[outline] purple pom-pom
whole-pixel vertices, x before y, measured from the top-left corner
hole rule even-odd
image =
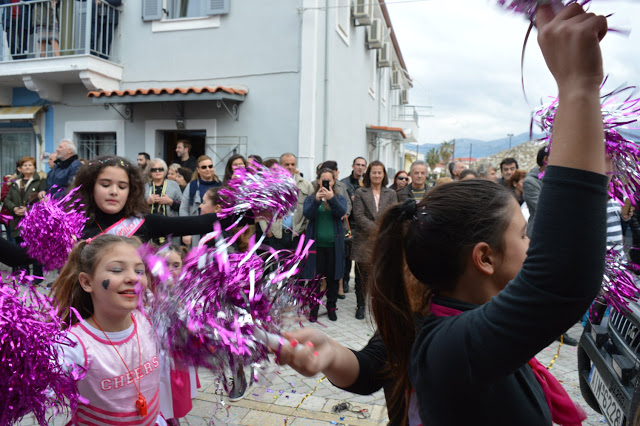
[[[218,216],[225,217],[233,215],[242,216],[251,212],[270,215],[275,219],[284,217],[296,209],[298,198],[298,192],[296,184],[293,178],[287,170],[278,165],[268,168],[258,164],[252,164],[245,168],[239,168],[234,171],[234,176],[227,184],[228,188],[223,188],[218,192],[221,198],[222,211]]]
[[[61,358],[58,350],[62,346],[71,344],[62,330],[53,301],[30,287],[23,291],[15,281],[4,282],[0,279],[0,396],[0,424],[4,425],[17,423],[25,416],[32,413],[40,425],[52,424],[50,416],[60,413],[74,412],[79,402],[85,402],[78,394],[77,383],[85,374],[81,368],[61,365]]]
[[[533,21],[535,17],[537,8],[539,4],[550,3],[554,9],[556,11],[563,7],[563,0],[553,0],[544,2],[540,0],[498,0],[497,2],[500,6],[509,11],[525,15],[528,19]],[[582,3],[583,4],[589,1],[588,0]]]
[[[227,249],[232,238],[224,239],[218,226],[215,248],[202,247],[192,250],[185,260],[181,275],[175,284],[168,278],[156,255],[143,256],[148,268],[155,276],[153,300],[148,310],[157,333],[161,350],[169,353],[178,364],[200,366],[210,369],[216,376],[223,377],[238,366],[256,366],[268,362],[269,344],[265,339],[265,333],[279,334],[285,323],[297,321],[318,303],[318,295],[314,294],[318,279],[312,281],[308,284],[297,279],[296,275],[300,273],[302,262],[306,259],[310,245],[302,237],[297,251],[266,252],[259,256],[254,253],[254,246],[248,253],[228,253]]]
[[[639,292],[640,290],[636,284],[634,275],[632,269],[637,269],[637,265],[630,265],[627,261],[624,251],[618,251],[615,247],[608,250],[606,255],[605,268],[601,293],[608,305],[622,313],[628,312],[628,305],[630,301],[637,302],[639,298]]]
[[[79,186],[70,191],[64,198],[57,200],[49,194],[40,202],[33,204],[26,212],[19,225],[21,229],[20,234],[23,240],[22,246],[26,248],[28,255],[42,264],[45,271],[49,271],[62,268],[66,262],[69,254],[76,243],[81,237],[87,219],[81,208],[80,200],[76,196]]]
[[[637,144],[625,138],[619,131],[637,120],[640,116],[640,98],[636,97],[636,86],[621,87],[601,96],[605,143],[605,149],[612,162],[611,180],[609,186],[609,195],[623,205],[627,198],[638,209],[636,194],[640,193],[640,149]],[[552,148],[552,135],[555,117],[558,107],[558,98],[552,98],[551,103],[538,109],[534,115],[533,121],[548,135],[542,139],[548,141],[550,153]]]

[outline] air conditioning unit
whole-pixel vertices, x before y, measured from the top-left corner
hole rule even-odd
[[[368,29],[367,42],[367,48],[371,50],[372,49],[381,49],[383,42],[383,35],[382,20],[375,18],[372,22]]]
[[[409,102],[409,90],[407,89],[402,89],[400,92],[400,104],[403,105],[407,105]]]
[[[378,67],[382,68],[391,66],[391,57],[392,47],[390,42],[385,42],[382,47],[378,52]]]
[[[373,1],[369,0],[355,0],[352,8],[352,12],[354,20],[360,25],[369,25],[372,23],[373,11]]]
[[[402,83],[402,77],[401,70],[394,66],[392,71],[391,86],[392,89],[398,89],[401,87]]]

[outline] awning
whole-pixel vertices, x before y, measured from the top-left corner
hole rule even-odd
[[[403,129],[398,127],[376,126],[371,125],[367,127],[367,131],[376,134],[376,136],[386,139],[395,140],[402,140],[407,138],[407,137]]]
[[[206,87],[133,89],[121,91],[92,91],[88,93],[88,97],[93,99],[93,104],[130,103],[155,102],[170,102],[216,100],[222,101],[227,100],[240,102],[244,101],[249,89],[244,87],[204,86]]]
[[[30,120],[34,119],[35,115],[42,109],[42,106],[27,106],[25,107],[0,107],[0,121],[21,120]]]

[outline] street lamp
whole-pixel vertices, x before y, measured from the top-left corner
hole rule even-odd
[[[513,138],[514,134],[510,133],[506,135],[509,137],[509,149],[511,149],[512,136]]]

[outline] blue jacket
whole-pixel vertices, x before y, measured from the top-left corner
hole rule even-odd
[[[70,187],[77,172],[83,164],[79,160],[77,155],[74,155],[65,160],[56,160],[54,168],[49,173],[46,180],[47,186],[47,191],[53,194],[54,198],[58,199],[62,198],[66,194],[68,187]],[[52,190],[53,185],[57,186]]]
[[[346,198],[339,194],[335,194],[333,198],[328,201],[332,213],[333,219],[335,242],[335,268],[334,279],[338,280],[342,278],[344,274],[344,255],[345,257],[344,242],[345,232],[343,227],[341,218],[347,213],[347,202]],[[317,230],[316,222],[317,214],[321,202],[316,199],[316,195],[314,192],[305,199],[303,210],[303,214],[309,221],[306,232],[306,238],[316,240]],[[316,263],[316,246],[315,242],[310,249],[309,256],[302,275],[306,280],[315,277]]]

